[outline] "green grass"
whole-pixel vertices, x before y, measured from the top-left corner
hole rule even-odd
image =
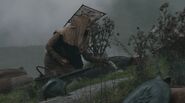
[[[69,84],[67,89],[68,89],[69,92],[86,86],[95,84],[110,80],[118,79],[120,78],[124,78],[126,77],[131,80],[132,79],[138,78],[135,76],[137,76],[136,67],[135,65],[131,65],[133,66],[129,66],[126,70],[117,72],[114,72],[109,74],[103,75],[97,78],[91,79],[87,78],[83,78],[79,80],[74,81],[70,84]],[[156,77],[158,74],[159,69],[161,73],[161,75],[166,75],[168,71],[168,65],[165,61],[165,59],[160,59],[158,63],[158,68],[156,68],[157,66],[153,61],[149,60],[146,67],[143,71],[143,74],[146,78],[146,80]]]
[[[8,93],[0,94],[0,103],[38,103],[38,90],[35,85],[35,82],[33,82],[32,85],[29,86],[25,88],[17,88]]]
[[[121,71],[119,72],[115,72],[105,75],[101,76],[97,78],[91,79],[87,78],[83,78],[80,80],[74,81],[70,84],[69,84],[67,88],[69,92],[72,91],[73,91],[86,86],[95,84],[110,80],[112,80],[122,78],[129,77],[129,71]]]
[[[143,71],[143,76],[146,77],[145,80],[139,80],[137,76],[136,66],[134,65],[128,67],[127,70],[126,70],[122,72],[114,72],[116,73],[106,75],[104,79],[113,79],[117,78],[128,77],[129,80],[121,82],[115,87],[113,88],[105,88],[100,91],[93,96],[92,95],[91,100],[88,100],[88,98],[81,97],[80,100],[81,102],[79,103],[88,103],[86,102],[93,103],[122,103],[124,99],[128,96],[129,93],[133,90],[139,85],[147,80],[153,79],[154,78],[159,75],[161,75],[162,78],[164,78],[168,75],[169,71],[169,65],[165,58],[161,58],[157,59],[152,59],[147,61],[146,69],[145,67]]]
[[[0,97],[0,103],[16,103],[20,102],[21,103],[23,96],[22,98],[23,94],[23,91],[19,90],[21,91],[16,90],[18,91],[14,91],[10,93],[6,94],[1,94]]]
[[[80,99],[80,103],[88,103],[86,102],[93,103],[122,103],[124,99],[138,84],[135,83],[135,80],[132,79],[132,80],[120,82],[116,87],[110,88],[105,88],[100,91],[91,97],[91,99],[85,97],[81,97]]]
[[[132,65],[134,66],[129,66],[126,70],[122,71],[119,71],[107,74],[93,79],[87,78],[82,78],[79,80],[73,81],[73,82],[69,84],[67,88],[68,92],[73,91],[86,86],[104,82],[104,81],[113,80],[121,78],[126,78],[126,76],[129,80],[121,82],[119,84],[112,88],[105,88],[100,91],[93,96],[92,96],[90,101],[88,102],[90,103],[121,103],[133,89],[141,83],[144,81],[139,81],[137,77],[136,66]],[[38,89],[39,89],[37,84],[33,82],[33,86],[29,88],[25,89],[17,89],[12,91],[12,92],[5,94],[0,94],[0,103],[38,103]],[[165,78],[165,75],[168,75],[169,69],[169,64],[165,61],[167,60],[163,59],[159,58],[161,59],[155,60],[156,59],[148,60],[146,67],[143,71],[143,75],[147,78],[147,80],[155,77],[159,74],[158,72],[160,71],[160,75],[164,76]],[[81,103],[87,103],[88,101],[87,98],[81,97],[80,99]]]
[[[31,98],[27,92],[27,91],[19,89],[17,90],[15,90],[7,94],[1,94],[0,97],[0,103],[37,103],[36,100],[37,102],[36,98]]]

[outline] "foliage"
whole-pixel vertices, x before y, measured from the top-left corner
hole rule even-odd
[[[129,45],[131,45],[131,43],[134,48],[134,53],[135,51],[137,58],[138,56],[137,60],[138,64],[143,64],[144,62],[143,61],[145,60],[146,54],[146,50],[148,49],[147,40],[148,39],[145,33],[141,30],[140,29],[138,26],[137,30],[138,30],[136,34],[137,35],[131,35],[129,42]]]
[[[129,45],[133,46],[134,50],[134,54],[135,53],[137,58],[135,58],[138,65],[137,64],[138,78],[139,76],[141,80],[143,75],[147,63],[146,63],[151,55],[152,55],[152,59],[154,56],[155,58],[166,57],[168,62],[170,62],[172,65],[171,64],[169,68],[176,69],[172,67],[174,61],[179,60],[183,61],[185,58],[185,13],[185,9],[182,11],[176,12],[175,14],[171,14],[168,9],[169,4],[168,3],[164,3],[160,8],[160,12],[161,14],[156,25],[153,26],[149,32],[146,32],[142,31],[138,26],[136,35],[132,35],[130,38]],[[175,70],[170,70],[173,71]]]
[[[147,53],[148,45],[147,46],[148,39],[147,35],[138,27],[137,29],[138,31],[136,35],[132,35],[130,38],[129,45],[132,45],[134,48],[134,52],[136,53],[136,57],[135,60],[137,64],[136,70],[137,72],[137,76],[139,80],[142,80],[147,77],[144,77],[144,71],[146,64],[146,62],[145,64],[147,54],[145,53]]]
[[[152,28],[149,32],[145,32],[141,30],[138,27],[138,31],[136,35],[132,35],[130,40],[134,49],[134,51],[140,59],[142,59],[147,56],[147,52],[158,55],[165,55],[166,57],[177,58],[183,58],[185,55],[185,13],[185,8],[183,11],[177,12],[174,14],[170,14],[168,11],[168,3],[164,3],[160,8],[160,12],[161,14],[159,18],[158,19],[158,23],[152,27]]]
[[[134,46],[134,50],[138,55],[140,57],[146,56],[146,51],[148,51],[154,54],[160,55],[164,55],[167,57],[171,57],[172,59],[177,58],[183,58],[185,55],[185,13],[185,8],[183,11],[177,12],[174,14],[169,13],[168,10],[168,3],[164,3],[160,8],[160,11],[161,15],[158,19],[158,23],[152,27],[151,31],[150,31],[147,33],[144,32],[139,30],[137,34],[131,37],[132,41],[134,41],[133,46]],[[142,50],[143,49],[145,50]]]
[[[185,21],[185,8],[183,11],[177,12],[174,14],[170,14],[168,11],[168,3],[164,3],[160,8],[161,15],[158,20],[158,24],[155,27],[155,29],[152,35],[156,37],[154,38],[158,38],[156,39],[158,40],[152,43],[157,44],[159,45],[155,47],[155,50],[156,52],[161,53],[163,52],[163,54],[168,56],[171,57],[173,58],[171,59],[177,58],[181,58],[185,56]],[[157,47],[158,49],[157,51],[156,49]]]
[[[101,56],[99,57],[105,56],[105,54],[106,48],[110,46],[110,42],[109,38],[114,34],[114,24],[113,20],[112,20],[108,17],[103,18],[101,21],[99,21],[94,23],[91,27],[89,33],[91,38],[90,39],[89,47],[88,50],[92,55],[97,56]]]

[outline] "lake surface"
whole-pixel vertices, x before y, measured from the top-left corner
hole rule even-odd
[[[27,72],[30,76],[34,77],[38,76],[38,74],[35,68],[35,66],[39,65],[43,65],[44,55],[44,50],[45,52],[44,46],[30,46],[26,47],[4,47],[0,48],[0,69],[5,68],[17,68],[22,66]]]
[[[45,50],[45,46],[28,46],[26,47],[1,47],[0,50],[0,69],[7,68],[13,68],[24,67],[24,68],[30,76],[35,77],[39,76],[38,75],[38,73],[35,68],[38,64],[39,65],[43,66]],[[108,56],[115,56],[126,55],[123,50],[120,49],[120,48],[112,46],[114,47],[110,48],[107,50]]]

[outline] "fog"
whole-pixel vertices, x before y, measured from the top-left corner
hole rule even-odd
[[[149,29],[156,21],[156,20],[159,15],[159,8],[162,3],[166,1],[170,2],[171,11],[182,10],[185,3],[185,0],[72,0],[16,0],[1,0],[0,3],[0,47],[11,46],[17,46],[40,45],[45,45],[47,41],[51,36],[53,31],[58,28],[62,27],[65,23],[81,5],[81,4],[85,4],[89,6],[105,12],[114,19],[116,24],[117,30],[121,35],[120,39],[126,43],[129,36],[135,32],[137,26],[139,26],[145,30]]]
[[[137,27],[140,27],[142,30],[147,31],[150,29],[151,29],[152,25],[156,24],[158,18],[160,14],[159,9],[162,3],[163,4],[164,2],[168,2],[170,7],[169,6],[169,10],[172,14],[173,13],[179,10],[183,10],[185,6],[185,0],[116,0],[114,3],[110,15],[111,13],[112,18],[115,20],[117,29],[120,34],[122,35],[120,38],[121,41],[123,41],[123,43],[127,43],[130,35],[135,33]]]
[[[129,36],[135,33],[137,26],[146,31],[150,29],[153,24],[155,24],[157,19],[159,15],[159,8],[161,4],[167,1],[170,3],[170,12],[173,12],[184,9],[185,0],[72,0],[12,0],[0,0],[0,47],[8,47],[6,48],[0,48],[0,68],[17,67],[23,66],[29,74],[34,77],[39,74],[34,69],[36,65],[43,65],[44,57],[44,46],[52,35],[53,31],[63,26],[66,22],[81,5],[85,4],[93,8],[97,9],[106,13],[115,21],[116,28],[116,32],[121,33],[119,38],[122,43],[126,45],[128,41]],[[123,50],[115,46],[107,51],[109,56],[122,55],[126,55]],[[17,48],[17,47],[11,48],[14,46],[29,46],[27,47],[21,47]],[[42,45],[40,46],[30,46],[32,45]]]
[[[17,46],[38,45],[45,45],[45,44],[50,36],[51,37],[53,31],[58,28],[62,27],[65,23],[73,14],[82,4],[83,3],[91,6],[94,8],[98,8],[97,1],[99,0],[90,0],[86,1],[82,0],[73,0],[75,1],[67,0],[1,0],[0,3],[0,46]]]
[[[158,9],[162,3],[167,1],[170,2],[171,11],[182,10],[185,3],[185,0],[72,0],[74,1],[68,0],[1,0],[0,3],[0,46],[16,46],[39,45],[44,45],[51,36],[53,31],[58,28],[62,27],[65,23],[78,8],[83,4],[87,5],[105,12],[114,19],[117,26],[117,31],[121,33],[121,39],[126,42],[130,34],[135,32],[137,25],[144,29],[149,29],[151,25],[155,23],[157,18],[159,14],[159,10]]]

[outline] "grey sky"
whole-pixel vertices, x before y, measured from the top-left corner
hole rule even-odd
[[[53,31],[58,28],[63,26],[68,19],[81,5],[83,3],[94,8],[104,11],[114,19],[118,28],[118,30],[123,36],[121,37],[125,42],[129,34],[133,33],[137,26],[140,26],[145,29],[150,28],[151,24],[153,24],[157,18],[159,13],[158,9],[160,5],[164,0],[1,0],[0,3],[0,46],[15,46],[38,45],[44,45],[51,36]],[[169,0],[172,10],[176,11],[177,10],[182,10],[185,3],[185,0]]]
[[[111,16],[115,20],[118,31],[122,35],[123,35],[120,39],[126,43],[127,42],[130,35],[135,33],[136,32],[136,28],[139,27],[144,30],[146,31],[150,29],[151,29],[152,25],[154,25],[156,22],[160,14],[159,9],[160,5],[164,3],[165,2],[169,2],[170,4],[170,10],[173,14],[175,11],[182,10],[185,6],[185,0],[117,0],[113,5],[111,14],[115,14]]]
[[[52,34],[53,31],[58,28],[63,26],[64,24],[70,17],[81,5],[83,3],[90,5],[95,8],[96,8],[97,4],[96,0],[88,0],[88,2],[84,0],[1,0],[0,3],[0,46],[9,46],[36,45],[44,45],[48,39]]]

